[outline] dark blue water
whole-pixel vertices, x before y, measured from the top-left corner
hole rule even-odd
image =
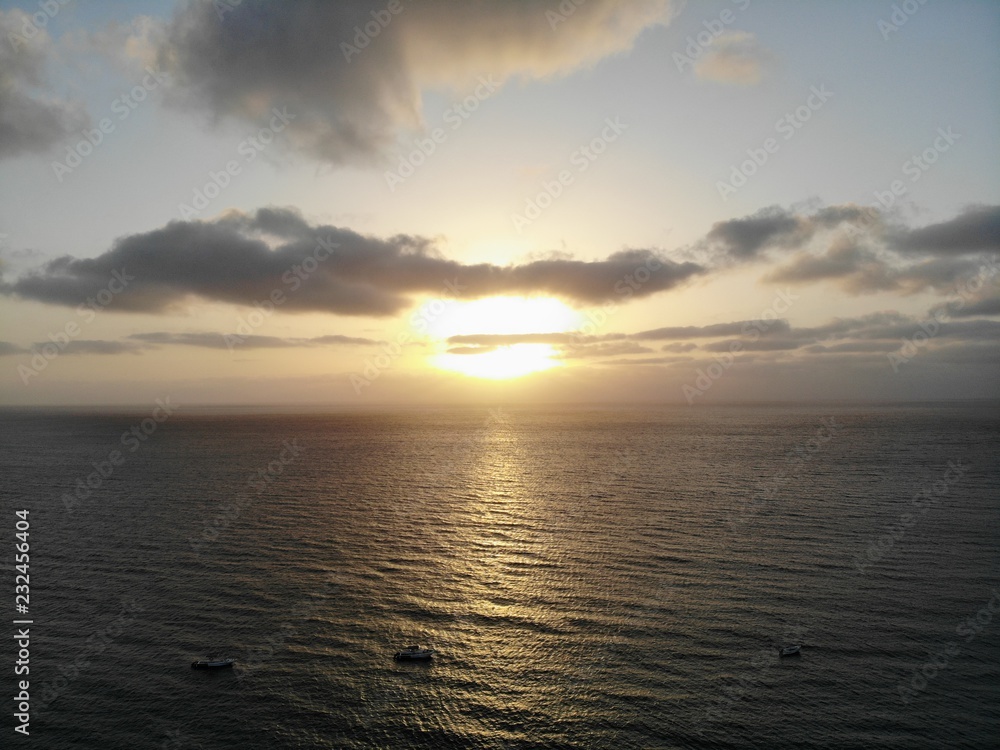
[[[161,423],[146,422],[150,409],[113,414],[0,412],[3,517],[13,540],[15,509],[31,510],[31,734],[28,742],[13,733],[12,639],[5,638],[5,745],[53,748],[997,748],[1000,727],[1000,410],[996,406],[421,410],[362,414],[215,414],[181,410]],[[391,652],[413,642],[439,650],[432,664],[396,663]],[[189,664],[214,652],[238,658],[234,671],[196,672]],[[802,657],[778,658],[781,643],[801,643]]]

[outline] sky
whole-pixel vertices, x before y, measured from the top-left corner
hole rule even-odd
[[[295,2],[91,2],[41,0],[0,5],[0,405],[127,405],[168,397],[181,404],[282,405],[661,403],[698,405],[736,401],[927,400],[997,397],[1000,351],[1000,4],[991,1],[813,2],[620,0]]]

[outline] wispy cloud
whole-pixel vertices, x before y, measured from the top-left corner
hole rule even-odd
[[[37,28],[29,15],[17,8],[6,11],[0,9],[0,158],[12,157],[27,153],[46,151],[70,134],[87,125],[89,119],[82,105],[59,98],[47,88],[46,68],[53,51],[52,41],[45,30]],[[23,33],[27,27],[35,31],[29,40]]]
[[[768,67],[773,61],[773,55],[761,45],[754,34],[741,31],[728,31],[719,35],[712,43],[704,55],[695,65],[695,74],[702,79],[722,83],[748,86],[757,84],[761,81]]]

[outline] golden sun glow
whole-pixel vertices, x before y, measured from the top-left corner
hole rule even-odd
[[[431,363],[436,367],[473,377],[493,379],[508,379],[546,370],[561,365],[556,348],[551,343],[542,343],[450,341],[451,337],[559,333],[576,330],[581,323],[581,315],[557,299],[547,298],[493,297],[467,302],[457,302],[449,305],[447,310],[428,324],[428,333],[441,341],[444,351],[433,358]]]
[[[434,363],[437,367],[474,377],[493,379],[507,379],[545,370],[556,366],[560,363],[553,358],[557,351],[549,344],[515,344],[486,350],[482,353],[468,354],[459,354],[443,353],[434,358]]]

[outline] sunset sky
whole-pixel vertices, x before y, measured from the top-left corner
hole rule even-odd
[[[86,2],[52,0],[0,4],[0,404],[141,404],[169,395],[177,404],[378,404],[624,402],[694,403],[835,399],[941,399],[997,396],[1000,360],[1000,5],[994,2],[666,2],[662,0],[283,2]]]

